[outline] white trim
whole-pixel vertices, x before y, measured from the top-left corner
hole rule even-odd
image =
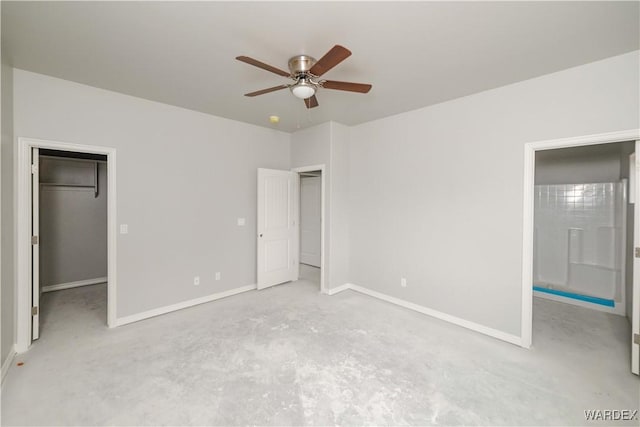
[[[43,286],[41,289],[42,292],[49,292],[67,289],[85,286],[99,284],[108,282],[107,277],[100,277],[102,278],[97,278],[77,281],[58,284],[52,285]]]
[[[27,350],[31,343],[31,276],[30,253],[31,248],[30,239],[31,230],[30,181],[30,153],[32,147],[45,148],[66,151],[72,151],[107,155],[107,176],[108,192],[107,196],[108,236],[108,288],[107,323],[110,328],[116,326],[116,294],[117,288],[116,247],[117,240],[116,229],[116,202],[117,198],[116,189],[116,152],[115,148],[18,137],[17,164],[16,171],[17,181],[16,194],[17,198],[16,223],[16,263],[17,267],[16,312],[16,352],[21,353]]]
[[[252,284],[233,289],[193,299],[170,305],[123,317],[116,320],[117,326],[120,326],[136,322],[175,311],[213,301],[235,295],[241,293],[257,289],[256,284]]]
[[[525,143],[524,148],[524,171],[523,194],[523,237],[522,260],[522,292],[521,343],[522,347],[529,348],[532,342],[533,314],[532,306],[533,302],[533,236],[534,220],[533,216],[534,202],[533,194],[535,181],[535,152],[544,150],[620,142],[640,139],[640,129],[632,129],[623,131],[589,135]]]
[[[521,302],[522,306],[521,311],[521,345],[526,348],[530,348],[532,343],[533,309],[532,303],[533,293],[533,254],[534,220],[533,216],[534,204],[534,198],[533,194],[534,190],[535,154],[534,150],[529,144],[525,144],[524,151],[524,179],[523,202],[523,247],[522,270],[522,281]],[[523,285],[527,282],[528,286]]]
[[[349,283],[346,283],[342,285],[335,288],[328,289],[325,293],[331,296],[349,289],[352,289],[353,285]]]
[[[326,252],[325,238],[326,208],[326,167],[323,163],[318,165],[314,165],[292,168],[291,171],[298,173],[298,183],[299,181],[299,174],[302,172],[306,172],[321,171],[321,245],[320,288],[321,293],[328,294],[326,283],[325,267],[329,265],[329,261]],[[299,256],[300,238],[299,233],[295,236],[295,243],[294,245],[299,265]],[[298,226],[300,223],[300,200],[299,193],[298,191],[297,204],[297,216]],[[296,280],[299,280],[299,274],[296,274]],[[298,185],[299,190],[300,185]]]
[[[31,152],[31,191],[30,195],[31,205],[31,235],[36,237],[39,241],[34,244],[32,243],[32,249],[30,253],[31,276],[31,306],[36,308],[36,312],[31,314],[31,324],[32,340],[38,339],[40,335],[40,252],[41,246],[39,242],[41,240],[40,231],[40,193],[39,152],[39,148],[32,147]]]
[[[631,324],[631,333],[629,337],[631,344],[631,372],[640,376],[640,343],[636,343],[634,339],[635,334],[640,334],[640,260],[634,256],[632,259],[632,280],[631,295],[626,296],[631,299],[631,313],[628,313]],[[636,203],[633,207],[634,228],[633,231],[633,245],[636,249],[640,244],[640,204],[640,167],[637,155],[635,156],[636,163],[630,171],[630,175],[635,177],[635,199]],[[635,140],[635,152],[640,153],[640,140]]]
[[[349,289],[368,295],[387,302],[445,321],[492,337],[515,345],[522,346],[521,338],[515,335],[510,334],[491,328],[454,316],[416,304],[397,298],[353,284],[349,284]]]
[[[1,370],[0,383],[3,383],[16,354],[14,345],[12,345],[8,354],[5,360],[2,364]]]
[[[628,199],[629,195],[628,190],[628,179],[622,178],[620,181],[622,189],[622,208],[621,229],[623,233],[619,243],[621,258],[621,265],[620,269],[621,273],[621,280],[622,284],[621,289],[620,301],[614,301],[614,313],[626,316],[627,306],[627,279],[626,275],[627,269],[627,241],[629,222],[627,216],[627,212],[629,204]],[[600,308],[611,309],[610,307],[598,306]],[[628,174],[633,175],[632,170],[630,170]]]

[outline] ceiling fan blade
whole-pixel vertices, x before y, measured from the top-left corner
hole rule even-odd
[[[235,58],[240,61],[257,67],[271,72],[285,77],[290,77],[290,73],[284,71],[275,67],[269,65],[262,62],[246,56],[239,56]]]
[[[319,105],[317,99],[315,95],[314,95],[309,98],[303,100],[305,104],[308,109],[316,107]]]
[[[288,88],[288,86],[286,85],[281,85],[277,86],[261,90],[245,94],[245,96],[250,97],[252,97],[272,92],[283,89]]]
[[[309,71],[312,74],[316,76],[321,76],[337,65],[348,57],[352,54],[349,50],[340,45],[336,45],[319,60],[315,64]]]
[[[330,89],[363,93],[368,93],[373,86],[369,84],[335,81],[327,80],[322,85],[323,88]]]

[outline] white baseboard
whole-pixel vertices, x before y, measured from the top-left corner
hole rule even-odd
[[[245,292],[257,289],[256,285],[252,284],[222,292],[194,299],[171,305],[150,310],[116,319],[116,326],[121,326],[164,314],[179,310],[201,304],[213,301]]]
[[[5,360],[2,364],[1,370],[0,383],[3,383],[6,375],[7,374],[10,367],[16,354],[14,345],[12,345],[10,350]]]
[[[72,282],[69,282],[60,284],[43,286],[42,288],[42,292],[49,292],[78,287],[98,284],[102,283],[106,283],[109,279],[106,277],[99,277],[101,278],[90,279]]]
[[[510,334],[491,328],[460,318],[422,306],[409,302],[360,286],[353,284],[346,284],[337,289],[341,290],[350,289],[403,307],[463,327],[495,338],[515,345],[522,346],[522,342],[521,337]]]
[[[349,283],[345,283],[347,284],[344,284],[335,288],[329,289],[325,292],[328,295],[334,295],[343,291],[350,289],[352,285]]]

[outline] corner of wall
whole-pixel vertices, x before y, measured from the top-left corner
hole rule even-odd
[[[0,71],[0,129],[1,133],[0,144],[0,190],[1,200],[0,219],[3,239],[0,249],[0,267],[1,285],[0,289],[1,321],[0,346],[0,363],[4,363],[11,354],[15,341],[15,296],[14,239],[14,181],[13,177],[15,148],[13,126],[13,69],[3,59]]]
[[[333,121],[331,123],[330,147],[331,180],[330,184],[331,204],[330,208],[331,212],[331,269],[328,289],[336,288],[349,281],[349,204],[349,161],[348,157],[349,127]]]

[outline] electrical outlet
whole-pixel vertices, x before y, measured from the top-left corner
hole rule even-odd
[[[215,275],[215,280],[218,281],[221,279],[221,274],[220,272],[216,272]]]
[[[407,282],[406,278],[402,277],[400,283],[402,287],[406,287],[407,286]]]
[[[120,227],[120,234],[128,234],[128,224],[121,224]]]
[[[200,284],[200,278],[201,277],[197,276],[193,278],[195,279],[194,280],[193,282],[195,286],[199,286]]]
[[[240,226],[244,226],[246,222],[245,219],[246,218],[237,218],[237,225]]]

